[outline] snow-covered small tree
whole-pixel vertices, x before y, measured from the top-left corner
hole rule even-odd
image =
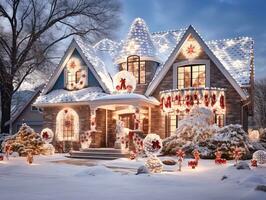
[[[2,149],[4,150],[7,143],[11,148],[11,152],[18,152],[20,156],[25,156],[30,152],[35,155],[43,154],[45,155],[49,155],[54,153],[54,147],[50,144],[45,143],[45,142],[40,135],[41,134],[36,133],[33,129],[24,123],[16,134],[8,137],[3,141],[2,145]]]
[[[176,134],[167,138],[163,142],[163,152],[167,154],[174,154],[178,149],[183,148],[187,153],[191,153],[197,145],[201,142],[206,142],[218,129],[217,125],[214,124],[213,119],[214,119],[213,112],[209,108],[203,107],[194,107],[188,115],[184,117],[184,119],[179,121],[179,126],[176,131]]]

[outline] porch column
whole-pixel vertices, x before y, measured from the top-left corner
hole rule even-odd
[[[140,110],[139,106],[135,106],[134,122],[134,129],[139,130],[141,130],[141,121],[140,114]]]
[[[148,110],[148,116],[149,120],[148,133],[151,133],[151,108],[149,105]]]
[[[92,131],[96,131],[96,109],[95,108],[91,108],[90,113],[90,130]]]

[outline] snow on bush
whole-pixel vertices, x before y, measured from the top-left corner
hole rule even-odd
[[[45,142],[38,133],[37,133],[30,127],[24,123],[22,125],[17,133],[13,135],[6,138],[2,143],[2,149],[4,150],[7,144],[11,146],[11,152],[18,152],[20,156],[25,156],[29,153],[27,152],[32,152],[32,154],[37,155],[42,154],[49,155],[53,154],[54,150],[53,146],[45,143]]]
[[[215,152],[219,149],[222,153],[224,158],[233,159],[233,152],[237,146],[241,151],[242,155],[241,159],[246,159],[251,157],[251,150],[255,150],[249,140],[248,135],[242,128],[241,125],[229,125],[222,128],[217,127],[213,122],[214,117],[212,112],[210,109],[203,107],[197,107],[193,109],[189,115],[179,122],[180,125],[176,131],[176,135],[171,136],[167,138],[163,141],[163,152],[166,154],[175,154],[176,150],[182,148],[187,154],[191,154],[194,149],[198,149],[200,153],[202,158],[215,158]]]
[[[210,138],[216,131],[217,133],[218,127],[214,124],[213,123],[213,113],[209,108],[201,107],[194,107],[191,111],[184,119],[179,121],[179,126],[176,131],[176,134],[167,138],[163,141],[163,152],[166,154],[175,154],[177,150],[177,149],[182,148],[190,153],[192,152],[199,142],[204,142]]]
[[[238,147],[241,151],[242,155],[241,159],[246,159],[251,157],[251,151],[253,147],[249,140],[248,134],[242,129],[242,126],[237,124],[234,125],[230,124],[232,125],[225,126],[218,130],[208,142],[206,145],[209,147],[215,147],[219,149],[223,154],[224,157],[228,159],[233,159],[233,152],[236,147]]]

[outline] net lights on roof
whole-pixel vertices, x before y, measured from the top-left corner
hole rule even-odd
[[[144,20],[140,18],[136,18],[133,22],[131,26],[130,30],[127,36],[127,38],[123,44],[122,48],[118,55],[117,62],[118,63],[125,62],[127,57],[131,55],[137,55],[148,59],[158,61],[156,49],[153,42],[147,26]]]

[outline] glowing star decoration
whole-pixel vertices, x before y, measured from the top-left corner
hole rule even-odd
[[[188,59],[193,59],[197,57],[198,57],[201,52],[201,48],[198,42],[194,40],[190,39],[185,42],[183,47],[182,50],[183,55]]]
[[[55,135],[57,140],[60,141],[78,141],[79,139],[79,117],[75,110],[74,110],[71,108],[64,108],[57,114],[56,121],[56,133]]]
[[[47,143],[51,143],[53,139],[54,135],[53,131],[51,130],[52,129],[46,128],[42,130],[40,134],[43,140]]]
[[[81,64],[79,59],[77,58],[72,58],[68,61],[67,65],[67,69],[71,71],[76,71],[80,70],[80,68]]]
[[[116,94],[117,93],[131,93],[135,90],[136,86],[136,80],[133,74],[130,72],[124,70],[119,72],[114,76],[114,80],[113,82]]]

